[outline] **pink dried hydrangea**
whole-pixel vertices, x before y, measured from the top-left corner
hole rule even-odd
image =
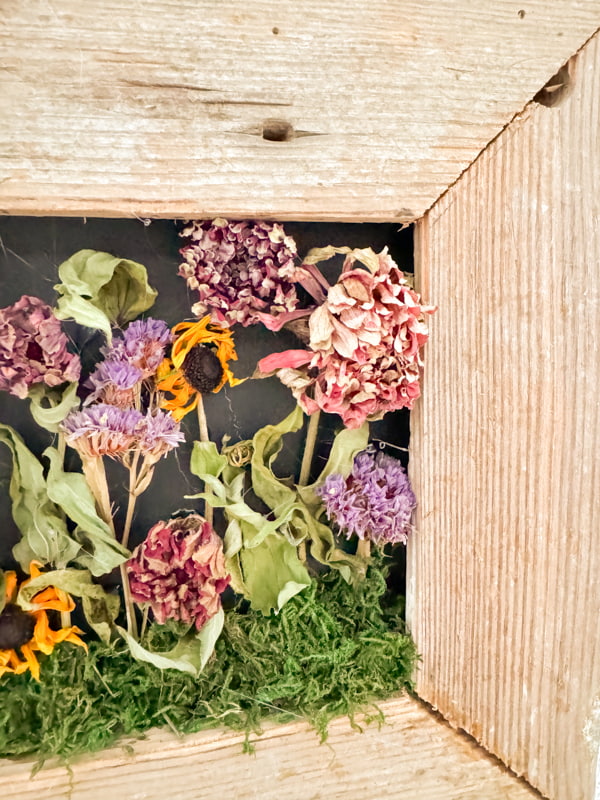
[[[68,340],[50,306],[37,297],[23,295],[16,303],[0,310],[0,390],[7,391],[22,399],[26,397],[30,388],[35,384],[44,383],[51,388],[66,382],[78,381],[80,376],[80,361],[78,356],[68,352],[67,348]]]
[[[221,540],[207,521],[199,515],[191,515],[184,518],[176,518],[156,523],[149,532],[146,540],[135,549],[127,567],[133,600],[138,603],[148,603],[158,623],[163,624],[169,619],[195,625],[197,631],[221,609],[221,594],[229,584],[230,578],[226,570]]]
[[[179,275],[185,278],[190,289],[198,292],[199,299],[192,307],[192,312],[199,318],[209,313],[213,322],[226,326],[239,323],[245,326],[261,322],[271,329],[278,329],[277,316],[289,319],[289,313],[295,311],[298,299],[294,283],[295,271],[294,259],[297,253],[295,240],[286,234],[281,225],[262,221],[231,222],[218,218],[211,221],[189,221],[180,233],[189,243],[179,251],[184,260],[179,267]]]
[[[427,340],[428,332],[424,314],[433,313],[434,309],[422,305],[419,297],[408,285],[402,272],[385,249],[377,255],[372,251],[353,251],[347,256],[338,282],[329,289],[325,301],[309,316],[309,350],[290,350],[269,356],[258,362],[261,373],[277,372],[279,379],[290,388],[302,408],[310,415],[320,409],[326,412],[339,414],[348,428],[357,428],[366,420],[380,419],[386,412],[406,407],[410,409],[420,393],[419,376],[420,350]],[[354,267],[356,260],[362,261],[368,269]]]

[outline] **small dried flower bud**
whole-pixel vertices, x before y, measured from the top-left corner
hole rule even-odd
[[[35,618],[14,604],[7,604],[0,614],[0,650],[14,650],[19,648],[30,640],[33,636],[35,625]]]
[[[229,464],[234,467],[240,468],[250,463],[254,452],[254,450],[251,439],[238,442],[234,445],[225,447],[222,448],[222,453],[227,459]]]
[[[202,394],[208,393],[214,390],[221,382],[223,375],[223,368],[215,352],[210,347],[200,344],[193,347],[186,356],[183,362],[182,368],[186,381],[195,389]]]

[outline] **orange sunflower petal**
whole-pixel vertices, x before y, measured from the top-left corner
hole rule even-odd
[[[16,593],[17,583],[17,579],[16,572],[11,570],[4,573],[5,577],[5,601],[8,603],[14,600],[14,597]]]
[[[40,665],[30,645],[26,644],[21,647],[21,651],[26,661],[22,663],[23,668],[18,670],[21,672],[25,672],[28,668],[35,680],[39,681]]]

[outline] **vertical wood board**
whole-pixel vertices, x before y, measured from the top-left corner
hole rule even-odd
[[[404,221],[419,218],[489,142],[600,25],[599,0],[402,0],[325,0],[281,1],[147,0],[141,4],[117,0],[1,0],[0,5],[0,214],[168,217],[220,216],[311,220]]]
[[[463,728],[552,800],[592,800],[594,789],[594,759],[584,739],[583,728],[600,687],[600,163],[600,41],[595,36],[576,60],[574,90],[557,108],[532,105],[484,152],[419,225],[419,258],[424,295],[440,307],[431,325],[422,403],[413,418],[411,472],[420,504],[417,525],[409,556],[409,617],[423,660],[416,687],[453,725]]]

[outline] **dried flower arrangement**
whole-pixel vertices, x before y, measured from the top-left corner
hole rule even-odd
[[[9,498],[20,538],[11,553],[19,568],[0,572],[0,755],[67,755],[104,746],[117,736],[141,732],[159,723],[187,732],[219,722],[251,732],[266,713],[307,716],[325,737],[327,720],[337,713],[352,713],[408,685],[416,654],[386,583],[390,547],[407,543],[416,500],[402,464],[369,445],[369,423],[398,408],[411,408],[419,393],[420,352],[427,338],[426,316],[434,309],[423,304],[387,251],[323,247],[298,258],[296,242],[278,223],[218,220],[186,222],[179,274],[198,297],[190,309],[197,319],[178,323],[146,316],[157,295],[142,264],[94,250],[80,250],[59,266],[55,307],[27,294],[0,311],[0,390],[29,401],[33,418],[54,440],[38,458],[14,427],[0,423],[0,440],[13,456]],[[260,427],[250,439],[218,445],[210,439],[203,398],[274,373],[299,404],[282,420]],[[198,419],[187,475],[201,482],[202,492],[180,492],[178,511],[155,521],[140,542],[136,501],[149,489],[160,461],[173,459],[186,437],[185,417],[194,410]],[[305,346],[262,357],[253,376],[233,377],[235,324],[293,331]],[[310,416],[299,477],[281,477],[276,463],[286,437],[302,430],[306,413]],[[321,411],[341,420],[319,475],[311,474]],[[74,352],[64,322],[103,339],[91,364]],[[346,257],[337,280],[330,283],[318,265],[339,253]]]

